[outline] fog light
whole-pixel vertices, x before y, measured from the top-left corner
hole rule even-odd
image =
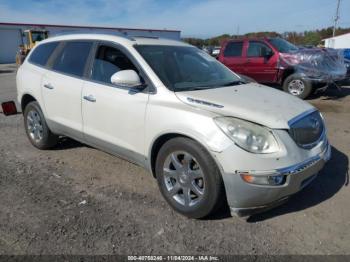
[[[241,178],[246,182],[251,184],[264,185],[278,186],[284,184],[286,180],[286,176],[284,175],[267,176],[263,175],[253,175],[249,173],[240,173]]]
[[[278,175],[276,176],[270,176],[268,177],[269,183],[269,184],[274,185],[280,185],[284,184],[285,180],[285,176],[283,175]]]

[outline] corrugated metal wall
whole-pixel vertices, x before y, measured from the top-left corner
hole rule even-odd
[[[11,63],[15,62],[15,56],[18,49],[18,47],[21,43],[21,31],[18,29],[1,29],[0,27],[0,63]]]

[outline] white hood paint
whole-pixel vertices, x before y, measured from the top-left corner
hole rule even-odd
[[[224,116],[230,116],[240,118],[266,126],[270,128],[279,129],[289,129],[288,121],[304,112],[313,108],[310,104],[302,100],[284,92],[268,87],[254,83],[251,83],[242,85],[194,91],[176,92],[176,96],[185,103],[198,108],[214,112]],[[198,103],[191,101],[191,98],[223,106],[224,107],[212,106]]]

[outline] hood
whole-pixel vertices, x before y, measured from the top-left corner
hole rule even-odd
[[[192,91],[176,92],[176,96],[183,102],[189,105],[216,113],[223,116],[230,116],[239,118],[260,124],[275,129],[289,129],[288,121],[304,112],[313,108],[310,104],[300,99],[281,91],[268,87],[254,83],[251,83],[242,85],[218,88]]]

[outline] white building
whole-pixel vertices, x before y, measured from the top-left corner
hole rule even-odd
[[[159,37],[180,40],[181,31],[175,30],[144,29],[128,28],[101,27],[85,26],[52,25],[46,24],[34,24],[12,23],[0,23],[0,63],[11,63],[15,62],[15,56],[19,46],[20,45],[26,42],[23,34],[24,30],[34,29],[49,30],[49,37],[60,34],[77,33],[89,33],[93,32],[122,35],[131,37],[134,36],[144,36]]]
[[[325,46],[326,48],[330,48],[341,49],[350,48],[350,33],[346,33],[348,34],[345,34],[329,38],[322,40],[325,42]]]

